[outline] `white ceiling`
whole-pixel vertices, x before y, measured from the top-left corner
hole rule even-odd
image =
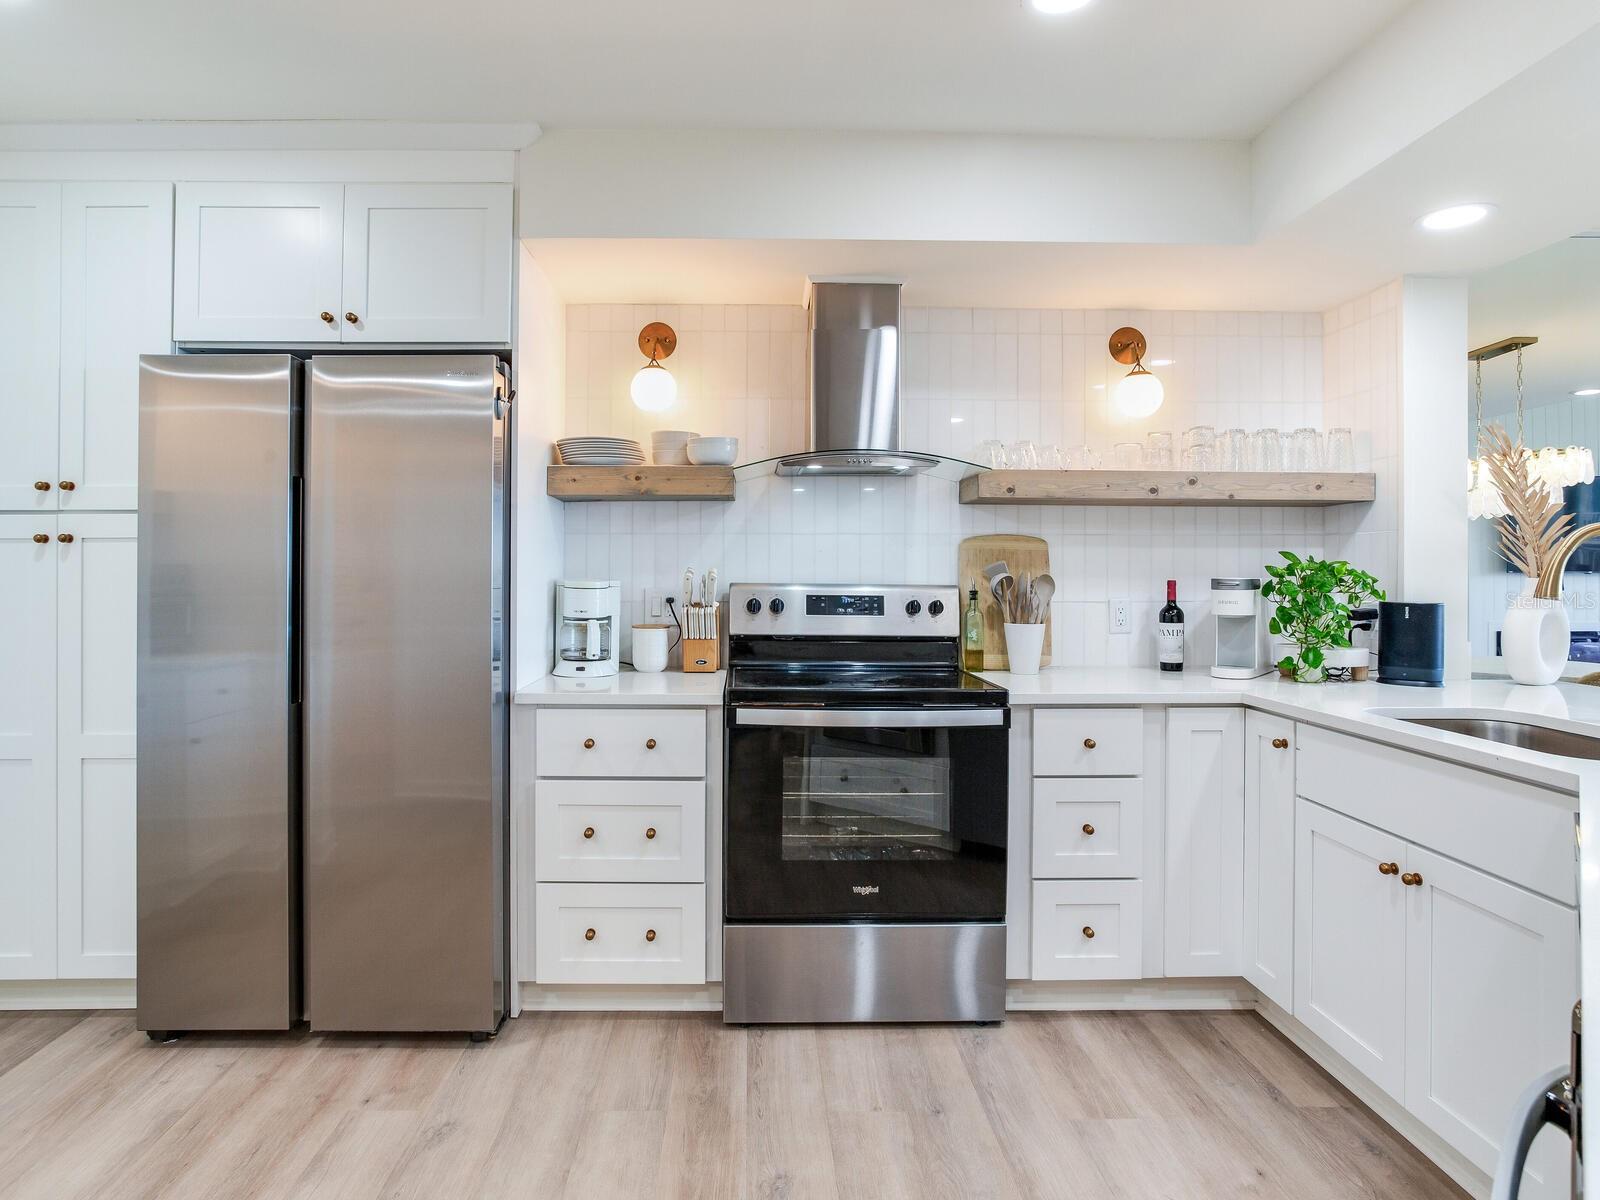
[[[1472,346],[1486,345],[1512,336],[1533,335],[1540,341],[1524,353],[1525,400],[1530,407],[1567,400],[1575,389],[1600,386],[1600,237],[1568,238],[1499,267],[1472,276],[1469,281],[1469,341]],[[1503,356],[1484,365],[1485,414],[1492,415],[1511,411],[1515,402],[1515,368],[1512,356]],[[1586,402],[1600,407],[1600,396]]]
[[[1405,0],[1097,0],[1079,13],[1047,19],[1018,0],[683,0],[670,4],[640,0],[297,0],[220,5],[210,0],[0,0],[0,121],[352,119],[463,122],[538,122],[549,127],[719,127],[1058,133],[1126,137],[1246,139],[1408,6]]]

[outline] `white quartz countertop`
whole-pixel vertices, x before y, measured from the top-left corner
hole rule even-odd
[[[725,680],[725,672],[693,673],[673,671],[642,673],[623,667],[616,676],[597,679],[560,678],[549,675],[521,687],[515,692],[514,703],[544,706],[585,706],[612,704],[628,707],[717,707],[721,705]]]

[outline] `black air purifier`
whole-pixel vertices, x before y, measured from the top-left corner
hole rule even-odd
[[[1444,679],[1444,605],[1437,603],[1381,602],[1378,606],[1378,682],[1413,686],[1442,687]]]

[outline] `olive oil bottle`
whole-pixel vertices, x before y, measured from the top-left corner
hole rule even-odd
[[[969,590],[968,604],[963,618],[962,635],[962,665],[965,670],[977,672],[983,669],[984,647],[984,623],[979,607],[977,590],[975,586]]]

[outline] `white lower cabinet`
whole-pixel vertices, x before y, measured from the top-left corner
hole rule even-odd
[[[536,890],[536,975],[541,984],[697,984],[705,981],[705,887],[700,884],[625,884],[539,883]]]
[[[1034,781],[1031,832],[1033,877],[1041,879],[1078,878],[1138,878],[1142,859],[1144,784],[1141,778],[1039,778]]]
[[[701,882],[705,877],[705,784],[701,781],[542,780],[537,787],[535,803],[535,858],[540,881]]]
[[[1251,710],[1245,717],[1242,970],[1245,979],[1284,1010],[1293,1011],[1294,937],[1295,779],[1295,725],[1286,719]]]
[[[1141,978],[1142,972],[1142,883],[1135,879],[1090,879],[1082,880],[1036,880],[1032,889],[1032,978],[1039,980],[1097,980]]]
[[[1236,976],[1241,973],[1243,882],[1243,711],[1236,708],[1187,708],[1169,710],[1166,755],[1165,969],[1168,976],[1197,977]]]

